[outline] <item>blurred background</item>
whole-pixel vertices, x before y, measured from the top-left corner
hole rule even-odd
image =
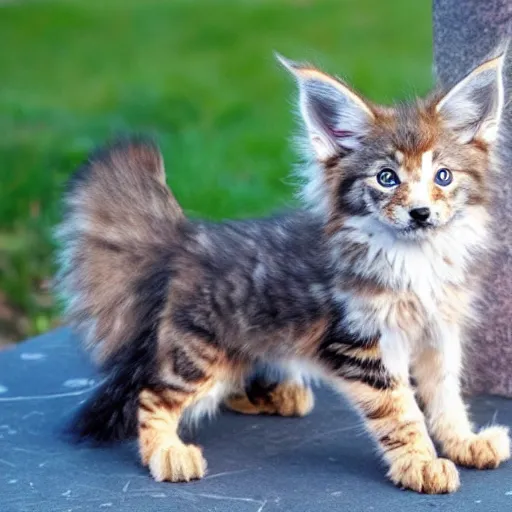
[[[161,146],[166,161],[169,184],[188,214],[216,219],[262,215],[293,203],[293,181],[288,175],[297,158],[289,141],[294,132],[294,83],[272,58],[274,49],[295,60],[310,60],[331,73],[340,75],[373,100],[386,103],[426,92],[432,83],[431,2],[426,0],[0,0],[0,347],[59,325],[59,312],[49,290],[54,267],[52,256],[52,230],[59,218],[59,198],[66,179],[94,147],[114,135],[138,132],[153,134]]]

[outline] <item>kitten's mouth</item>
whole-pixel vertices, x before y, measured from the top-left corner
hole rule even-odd
[[[447,223],[440,224],[439,222],[434,222],[430,220],[422,222],[410,219],[408,223],[401,225],[397,223],[381,222],[389,228],[400,238],[408,239],[412,240],[417,239],[423,239],[436,231],[442,229]]]
[[[426,230],[435,228],[435,225],[431,222],[428,221],[424,222],[414,221],[410,224],[409,229],[414,230]]]
[[[413,238],[417,237],[421,238],[436,229],[437,226],[430,222],[413,222],[407,226],[400,229],[399,232],[400,235],[407,238]]]

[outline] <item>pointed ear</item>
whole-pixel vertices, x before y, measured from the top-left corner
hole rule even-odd
[[[357,149],[368,130],[374,117],[372,110],[356,93],[340,81],[310,66],[296,63],[276,54],[277,59],[286,69],[292,73],[298,82],[300,93],[300,111],[303,118],[312,148],[319,159],[324,160],[341,152],[339,151]]]
[[[437,104],[436,109],[444,119],[448,127],[454,130],[462,142],[466,143],[476,138],[480,138],[487,142],[493,142],[496,138],[504,101],[504,92],[502,72],[503,66],[503,55],[482,64],[451,89]]]

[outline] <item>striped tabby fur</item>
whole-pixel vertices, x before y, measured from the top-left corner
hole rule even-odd
[[[184,444],[177,433],[181,420],[214,411],[221,401],[238,412],[304,416],[314,405],[307,375],[317,374],[353,401],[389,468],[389,478],[399,486],[425,493],[454,492],[460,484],[456,465],[492,469],[511,456],[506,428],[495,426],[476,432],[470,422],[459,389],[464,341],[476,314],[473,302],[486,253],[490,249],[488,173],[493,172],[492,153],[503,103],[501,58],[485,63],[447,93],[438,92],[409,104],[386,107],[370,104],[341,81],[311,67],[280,59],[297,80],[310,164],[304,167],[304,209],[271,219],[217,223],[188,220],[166,185],[161,153],[150,141],[138,140],[121,141],[92,156],[74,177],[65,196],[66,213],[58,234],[61,242],[59,288],[67,307],[67,319],[81,331],[107,379],[84,407],[72,425],[78,436],[103,441],[138,436],[141,460],[157,481],[186,481],[204,476],[206,465],[199,447]],[[430,435],[438,442],[446,458],[439,458]],[[413,375],[422,412],[409,382]]]

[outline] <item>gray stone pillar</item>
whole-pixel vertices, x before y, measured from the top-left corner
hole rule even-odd
[[[505,112],[501,129],[502,140],[497,150],[503,175],[497,179],[493,208],[494,227],[498,242],[497,250],[492,259],[483,294],[483,321],[473,334],[472,346],[468,353],[465,375],[467,389],[473,392],[484,392],[512,396],[512,105],[510,91],[512,84],[512,44],[507,56],[506,71],[506,101],[510,102]],[[435,70],[439,81],[448,86],[452,85],[484,60],[501,52],[505,42],[510,39],[512,28],[512,0],[434,0],[433,13]]]

